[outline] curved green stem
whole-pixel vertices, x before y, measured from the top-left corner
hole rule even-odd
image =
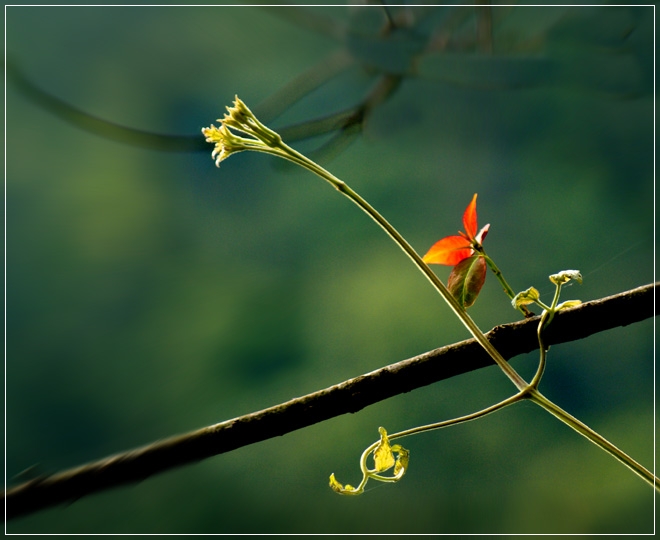
[[[356,204],[381,226],[385,231],[408,256],[441,295],[470,332],[519,390],[517,394],[501,402],[476,413],[455,419],[410,429],[391,435],[390,440],[422,432],[433,430],[468,421],[484,416],[522,399],[529,399],[539,405],[576,431],[617,459],[660,492],[660,480],[644,467],[596,432],[549,400],[536,389],[545,368],[545,358],[547,349],[541,337],[542,328],[551,321],[558,301],[561,287],[558,286],[550,309],[544,313],[546,320],[542,319],[539,329],[539,342],[541,350],[541,356],[538,369],[531,384],[527,384],[490,343],[469,315],[410,245],[373,207],[346,184],[318,165],[282,143],[283,151],[282,156],[304,167],[327,181]],[[372,445],[363,454],[364,464],[368,455],[376,446]]]
[[[446,421],[410,429],[389,436],[393,439],[468,421],[484,416],[522,399],[530,399],[624,464],[660,492],[660,480],[649,471],[597,433],[543,396],[537,388],[545,367],[547,349],[542,338],[542,330],[552,319],[556,310],[562,283],[574,278],[581,282],[581,275],[576,271],[565,271],[549,277],[558,286],[550,308],[535,299],[545,310],[538,331],[541,354],[539,366],[531,384],[527,383],[491,344],[463,307],[398,231],[365,200],[345,183],[314,162],[285,144],[279,135],[260,123],[243,102],[236,98],[234,107],[229,109],[220,128],[210,127],[202,130],[208,141],[217,144],[212,154],[218,164],[232,153],[247,150],[260,151],[286,159],[316,174],[356,204],[379,225],[406,254],[430,282],[475,339],[486,351],[517,388],[518,393],[494,405],[472,414]],[[342,487],[331,474],[331,487],[340,493],[357,494],[362,492],[369,476],[385,481],[398,481],[396,477],[389,478],[383,477],[368,469],[366,462],[368,456],[381,443],[373,443],[362,455],[360,462],[364,477],[358,488]],[[493,261],[485,254],[480,246],[475,246],[497,277],[509,297],[515,298],[512,290]],[[227,125],[255,138],[247,139],[232,134]],[[402,476],[405,468],[399,471]]]
[[[537,336],[539,344],[540,356],[538,368],[530,384],[531,388],[532,387],[537,389],[545,369],[548,348],[545,343],[542,336],[542,332],[548,321],[550,312],[546,310],[544,310],[539,323],[537,331]]]
[[[563,284],[557,283],[555,293],[550,306],[547,306],[537,298],[536,302],[543,310],[537,330],[537,337],[539,345],[540,357],[538,368],[530,384],[530,386],[537,389],[545,369],[547,353],[549,348],[545,343],[543,337],[543,331],[547,325],[549,325],[553,318],[557,310],[557,306],[560,296],[562,285]]]
[[[391,440],[438,429],[470,421],[487,415],[521,400],[526,398],[527,391],[522,391],[498,403],[471,414],[448,420],[406,430],[387,436]],[[361,481],[354,489],[352,486],[340,487],[341,493],[349,495],[358,495],[364,492],[364,489],[369,479],[374,479],[384,482],[393,483],[398,481],[403,474],[403,470],[400,471],[399,475],[390,477],[381,475],[375,470],[369,469],[367,462],[368,458],[377,448],[382,443],[382,439],[373,443],[364,450],[360,458],[360,468],[363,476]]]
[[[379,225],[406,254],[430,282],[475,339],[481,345],[518,389],[520,392],[529,386],[526,381],[516,372],[491,344],[473,320],[421,257],[390,223],[365,200],[345,183],[317,164],[281,142],[278,146],[279,152],[270,152],[293,162],[314,173],[329,183],[336,189],[356,204]]]
[[[495,275],[502,287],[505,293],[510,299],[514,299],[515,293],[508,283],[505,279],[501,271],[490,257],[485,252],[481,246],[480,246],[478,250],[483,257],[487,265]],[[521,305],[517,308],[521,311],[526,318],[535,316],[525,305]]]
[[[541,394],[537,389],[530,389],[526,397],[553,415],[567,425],[622,463],[650,485],[660,492],[660,479],[651,472],[599,434],[561,408]]]
[[[420,433],[439,429],[477,419],[492,413],[503,408],[513,404],[526,398],[528,390],[526,389],[493,405],[471,414],[444,421],[417,427],[406,430],[389,435],[389,439],[392,440]]]

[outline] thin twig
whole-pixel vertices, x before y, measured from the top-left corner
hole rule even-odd
[[[116,486],[137,482],[164,471],[297,430],[346,413],[354,413],[374,403],[466,372],[493,365],[493,361],[473,338],[425,353],[305,396],[266,409],[158,442],[69,470],[33,480],[9,489],[4,496],[7,520]],[[544,341],[549,345],[583,339],[595,333],[641,321],[658,314],[658,305],[654,300],[654,283],[585,304],[559,312],[544,335]],[[497,326],[487,333],[488,339],[506,360],[538,348],[537,329],[539,318],[535,317],[519,322]]]

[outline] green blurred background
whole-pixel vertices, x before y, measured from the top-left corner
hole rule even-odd
[[[55,117],[25,97],[9,79],[7,90],[7,327],[6,461],[8,481],[28,466],[49,473],[270,406],[466,337],[465,331],[404,256],[365,216],[315,176],[275,165],[272,157],[243,152],[215,168],[210,154],[146,150],[87,133]],[[535,285],[547,297],[553,293],[547,275],[571,267],[583,271],[585,284],[566,289],[564,299],[592,300],[653,281],[653,7],[548,8],[493,8],[494,58],[474,53],[475,14],[466,7],[462,25],[444,31],[459,8],[434,8],[423,13],[415,34],[399,33],[393,46],[371,47],[385,19],[380,7],[305,8],[351,29],[338,40],[282,13],[251,7],[8,7],[7,53],[36,85],[99,118],[154,132],[195,135],[220,116],[235,94],[254,106],[333,51],[345,47],[364,61],[301,101],[272,124],[280,127],[354,106],[398,53],[414,56],[418,76],[405,76],[399,89],[370,115],[362,136],[327,166],[369,200],[423,253],[440,237],[455,233],[472,194],[479,192],[479,222],[493,224],[485,245],[516,291]],[[8,533],[642,533],[653,532],[653,490],[619,464],[532,404],[521,404],[479,421],[405,440],[412,456],[409,472],[399,485],[377,485],[361,498],[338,497],[326,486],[333,470],[341,482],[359,482],[358,458],[383,425],[391,432],[471,412],[513,393],[512,385],[495,367],[448,380],[297,432],[8,523]],[[650,468],[654,463],[653,322],[649,321],[552,348],[542,391]],[[483,329],[518,318],[491,275],[471,313]],[[516,358],[513,365],[528,377],[535,369],[537,354]],[[416,50],[432,38],[452,43],[443,54]],[[307,151],[324,142],[316,139],[293,145]]]

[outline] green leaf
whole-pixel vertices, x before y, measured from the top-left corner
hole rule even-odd
[[[410,454],[408,450],[397,444],[391,446],[385,429],[380,426],[379,430],[381,438],[377,446],[373,452],[373,456],[375,464],[375,469],[366,471],[369,477],[379,481],[388,482],[395,482],[401,479],[407,470]],[[385,476],[378,474],[393,468],[393,476]],[[396,459],[393,455],[396,454]]]
[[[395,445],[391,448],[393,452],[397,453],[397,457],[393,473],[395,477],[400,479],[405,473],[407,469],[409,461],[409,451],[399,445]]]
[[[395,459],[388,439],[386,430],[380,426],[379,431],[381,437],[380,442],[374,451],[373,454],[375,465],[375,472],[383,472],[395,465]]]
[[[537,289],[531,287],[526,290],[516,294],[512,300],[512,304],[514,308],[518,308],[523,305],[531,304],[536,302],[540,299],[540,295]]]
[[[574,280],[581,284],[582,282],[582,277],[581,273],[577,270],[565,270],[555,274],[549,276],[550,281],[556,285],[562,285],[570,281],[570,280]]]
[[[448,280],[448,289],[464,308],[468,308],[473,305],[485,281],[487,270],[487,265],[484,258],[480,255],[476,255],[463,260],[453,268]]]

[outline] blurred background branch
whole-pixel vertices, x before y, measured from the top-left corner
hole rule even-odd
[[[470,371],[493,365],[491,360],[473,338],[434,350],[275,406],[182,435],[174,437],[53,475],[40,477],[12,488],[3,494],[7,520],[62,503],[74,501],[86,495],[120,485],[137,482],[164,471],[297,430],[346,413],[354,413],[376,402]],[[654,300],[655,284],[650,284],[615,295],[585,303],[575,308],[559,312],[547,332],[547,343],[551,345],[585,338],[595,333],[644,320],[658,314],[658,305]],[[536,334],[539,316],[523,321],[496,326],[486,335],[506,359],[535,350],[538,346]]]

